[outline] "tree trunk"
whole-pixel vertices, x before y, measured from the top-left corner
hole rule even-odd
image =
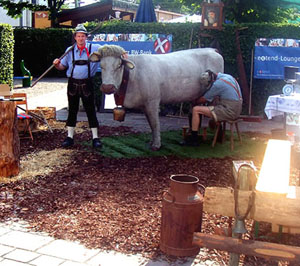
[[[17,116],[15,103],[10,101],[0,101],[0,177],[8,177],[16,175],[19,173],[20,159],[20,142],[17,127]]]
[[[249,106],[249,99],[250,97],[249,90],[250,92],[247,80],[246,73],[243,60],[241,47],[240,46],[239,34],[239,30],[237,30],[235,31],[237,54],[237,62],[239,78],[240,87],[241,87],[243,98],[244,103],[248,106],[247,107]]]

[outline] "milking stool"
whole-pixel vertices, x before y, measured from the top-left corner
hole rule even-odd
[[[230,124],[230,133],[231,151],[235,150],[234,149],[234,136],[233,127],[235,126],[239,141],[242,143],[242,140],[238,126],[238,123],[244,120],[240,119],[235,119],[237,120],[228,121],[230,120],[224,121],[220,121],[216,122],[216,129],[212,144],[212,147],[214,147],[216,143],[219,132],[222,125],[223,124],[222,142],[220,143],[223,143],[225,139],[226,123]]]

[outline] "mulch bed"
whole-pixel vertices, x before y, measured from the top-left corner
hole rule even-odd
[[[168,189],[170,176],[174,174],[186,174],[198,177],[202,186],[220,186],[225,187],[232,186],[232,160],[240,158],[210,159],[184,159],[173,156],[136,158],[130,159],[115,159],[103,157],[89,148],[76,144],[70,149],[61,149],[61,143],[67,134],[63,123],[59,122],[52,122],[54,133],[47,131],[41,131],[34,134],[34,142],[27,140],[21,141],[21,173],[9,182],[0,183],[0,221],[11,219],[23,219],[29,222],[32,230],[43,231],[56,238],[80,241],[88,247],[106,250],[113,250],[130,254],[138,253],[151,258],[156,258],[163,254],[159,250],[162,195]],[[204,213],[202,227],[203,232],[212,234],[228,227],[230,218],[212,214]],[[228,252],[209,250],[205,252],[197,257],[195,262],[213,261],[219,265],[228,265]],[[133,133],[132,129],[125,127],[105,127],[101,126],[99,131],[101,136],[122,135]],[[278,263],[258,258],[241,256],[241,261],[246,265],[278,265]],[[78,123],[76,141],[90,140],[91,134],[86,123]],[[285,236],[281,243],[300,246],[300,239],[296,236]],[[270,226],[266,224],[260,224],[260,235],[270,235]],[[252,229],[253,221],[247,221],[248,232],[246,238],[253,238]],[[292,175],[299,176],[298,170],[294,169]],[[261,162],[253,158],[254,163],[258,166]],[[176,258],[166,257],[171,261]]]

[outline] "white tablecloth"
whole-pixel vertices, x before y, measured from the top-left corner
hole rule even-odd
[[[282,115],[285,113],[289,113],[300,114],[300,93],[299,95],[298,93],[291,96],[274,95],[270,96],[269,97],[264,110],[268,118],[268,119],[272,119],[272,117],[280,115]]]

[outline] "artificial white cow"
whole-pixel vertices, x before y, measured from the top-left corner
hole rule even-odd
[[[161,103],[177,103],[195,100],[205,92],[206,88],[201,85],[199,81],[200,74],[209,69],[216,73],[224,71],[224,61],[221,55],[212,48],[203,48],[184,50],[166,54],[145,54],[125,56],[125,51],[122,47],[114,45],[105,45],[99,48],[98,52],[94,52],[90,57],[90,61],[100,61],[100,65],[102,70],[102,80],[101,91],[107,94],[119,94],[120,87],[124,87],[124,81],[127,87],[125,97],[122,105],[127,108],[143,109],[152,131],[152,137],[151,146],[152,150],[158,150],[161,146],[159,111],[159,107]],[[127,80],[122,75],[129,72],[129,76]]]

